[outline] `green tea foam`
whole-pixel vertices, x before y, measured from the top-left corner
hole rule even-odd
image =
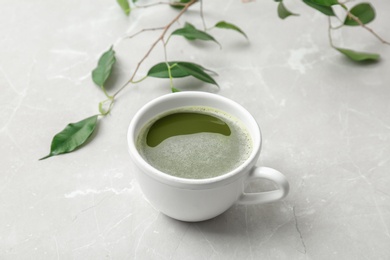
[[[246,128],[239,120],[228,114],[222,111],[207,107],[183,107],[163,114],[150,121],[141,131],[138,137],[137,144],[137,148],[144,159],[151,165],[157,169],[165,173],[182,178],[197,179],[211,178],[227,173],[236,168],[246,161],[252,150],[252,140]],[[148,145],[149,135],[157,135],[158,142],[152,145]],[[159,130],[163,130],[159,138]],[[164,127],[160,127],[163,123]]]

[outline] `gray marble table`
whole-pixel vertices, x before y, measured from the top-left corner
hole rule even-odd
[[[208,27],[222,19],[240,26],[247,33],[249,40],[232,31],[213,31],[214,36],[222,44],[222,50],[214,43],[190,43],[181,38],[171,39],[167,49],[169,59],[196,62],[217,72],[220,89],[189,79],[175,80],[176,87],[182,90],[210,91],[237,101],[252,113],[261,126],[264,143],[258,164],[275,168],[286,174],[291,186],[290,194],[281,202],[255,206],[234,206],[223,214],[211,220],[198,223],[185,223],[168,218],[157,211],[145,200],[134,176],[135,167],[127,154],[126,137],[127,127],[134,113],[149,100],[170,92],[168,80],[148,79],[125,90],[119,95],[111,114],[100,121],[95,138],[79,151],[41,161],[37,160],[48,153],[52,137],[68,124],[98,113],[98,103],[106,98],[91,80],[91,72],[102,52],[114,45],[117,61],[108,91],[113,92],[126,81],[159,32],[146,32],[131,39],[123,39],[143,29],[159,26],[168,22],[177,12],[166,5],[134,10],[129,18],[124,15],[114,0],[21,1],[1,0],[0,5],[0,236],[0,259],[390,259],[390,47],[379,42],[366,29],[348,28],[333,32],[334,42],[339,46],[382,54],[381,62],[361,65],[348,60],[329,46],[327,17],[309,8],[300,1],[284,1],[290,10],[301,15],[281,20],[276,15],[277,2],[271,1],[205,1],[203,7]],[[385,39],[390,40],[389,1],[374,0],[378,16],[369,26]],[[159,45],[141,67],[137,75],[143,77],[152,65],[164,60],[163,49]],[[198,5],[174,26],[179,28],[186,20],[201,28]],[[257,182],[246,189],[253,191],[273,189],[270,183]]]

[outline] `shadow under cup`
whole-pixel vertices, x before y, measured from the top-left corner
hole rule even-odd
[[[249,175],[259,156],[261,147],[261,135],[259,127],[257,123],[250,113],[240,105],[231,100],[215,94],[200,92],[182,92],[178,93],[171,93],[153,100],[142,107],[133,118],[129,126],[128,133],[128,146],[131,157],[138,169],[134,174],[145,196],[153,206],[164,214],[176,219],[184,221],[200,221],[212,218],[222,213],[232,206],[240,197],[243,193]],[[138,135],[145,125],[162,113],[182,107],[187,106],[200,106],[211,107],[225,112],[239,119],[246,127],[252,139],[253,146],[252,151],[248,159],[242,164],[235,169],[225,174],[216,177],[205,179],[189,179],[176,177],[165,173],[158,170],[146,162],[137,150],[136,146]]]

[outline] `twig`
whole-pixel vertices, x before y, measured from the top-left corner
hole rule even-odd
[[[329,43],[331,47],[335,48],[335,47],[333,43],[331,32],[331,31],[333,28],[331,23],[331,19],[329,15],[328,18],[328,33]]]
[[[130,39],[144,32],[149,31],[153,31],[162,30],[166,27],[158,27],[154,28],[146,28],[141,30],[134,34],[127,37],[126,38]]]
[[[387,41],[382,38],[372,29],[368,27],[364,24],[362,23],[360,19],[348,11],[347,14],[348,16],[356,22],[362,27],[367,30],[372,34],[380,41],[384,44],[390,45],[390,42]]]
[[[112,96],[114,98],[130,83],[132,82],[141,65],[147,58],[159,42],[162,41],[167,32],[174,23],[186,12],[189,7],[198,1],[199,0],[191,0],[191,1],[187,3],[175,18],[164,27],[163,31],[159,37],[153,43],[142,59],[139,61],[132,75],[128,81]]]
[[[200,0],[200,14],[203,25],[205,32],[207,29],[207,28],[204,17],[203,6],[203,0]]]
[[[356,16],[352,14],[344,4],[339,2],[340,5],[346,10],[347,14],[347,16],[353,20],[357,23],[362,27],[368,31],[372,34],[380,41],[384,44],[390,45],[390,42],[389,42],[385,40],[377,34],[374,30],[369,27],[368,27]]]
[[[138,8],[146,8],[155,6],[160,5],[168,5],[172,3],[168,2],[157,2],[155,3],[148,4],[142,5],[136,5],[135,3],[135,7]]]

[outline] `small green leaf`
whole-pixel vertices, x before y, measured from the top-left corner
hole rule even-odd
[[[178,9],[182,9],[184,8],[184,4],[185,4],[191,1],[192,0],[180,0],[178,1],[172,1],[170,4],[171,7]]]
[[[298,14],[293,13],[288,10],[285,6],[281,0],[278,5],[277,11],[278,13],[279,18],[284,19],[288,17],[289,16],[298,16]]]
[[[117,2],[122,9],[126,15],[129,15],[131,11],[131,10],[128,0],[117,0]],[[134,0],[132,1],[135,2]]]
[[[237,26],[233,24],[229,23],[225,21],[219,21],[219,22],[215,24],[216,29],[217,28],[224,29],[228,29],[236,31],[243,35],[244,37],[248,39],[247,35]]]
[[[379,60],[380,56],[379,54],[374,53],[358,52],[353,50],[340,48],[334,48],[337,50],[341,53],[345,55],[349,58],[355,61],[361,62],[362,61],[375,61]]]
[[[115,56],[115,50],[114,52],[112,45],[109,50],[104,53],[103,53],[98,62],[98,66],[92,71],[92,78],[94,82],[94,83],[103,88],[106,81],[110,75],[112,70],[113,65],[116,61]]]
[[[147,76],[151,77],[162,78],[169,78],[168,65],[164,62],[155,65],[148,71]],[[171,74],[172,78],[179,78],[189,76],[191,75],[187,72],[183,70],[174,62],[170,62],[169,65],[171,68]]]
[[[51,149],[50,154],[40,159],[41,160],[57,155],[72,152],[86,142],[91,135],[94,131],[96,127],[98,120],[98,114],[93,116],[85,119],[76,123],[72,123],[67,125],[65,129],[55,135],[52,141],[51,145]]]
[[[321,5],[317,3],[313,0],[303,0],[304,3],[313,8],[328,16],[335,16],[335,14],[331,6],[327,6]]]
[[[363,24],[366,24],[374,20],[376,14],[374,9],[372,5],[369,3],[362,3],[353,7],[350,11],[350,13],[357,17]],[[357,26],[360,24],[351,18],[352,17],[347,16],[344,22],[344,25],[353,26]]]
[[[213,84],[219,86],[216,82],[210,75],[205,72],[210,71],[202,66],[194,63],[176,61],[168,62],[171,69],[171,74],[172,78],[180,78],[190,76],[192,76],[198,79],[207,83]],[[168,66],[165,62],[154,65],[148,72],[147,76],[151,77],[162,78],[169,78]]]
[[[177,35],[185,37],[188,40],[198,40],[209,41],[213,41],[219,45],[220,45],[213,36],[203,31],[197,29],[191,24],[187,22],[186,22],[184,27],[176,30],[170,35]]]
[[[181,92],[179,89],[172,87],[171,89],[172,93]]]
[[[188,73],[192,76],[198,79],[207,83],[213,84],[218,86],[218,85],[214,79],[204,71],[208,69],[206,69],[203,67],[197,64],[186,62],[182,62],[178,63],[178,65],[180,68]]]

